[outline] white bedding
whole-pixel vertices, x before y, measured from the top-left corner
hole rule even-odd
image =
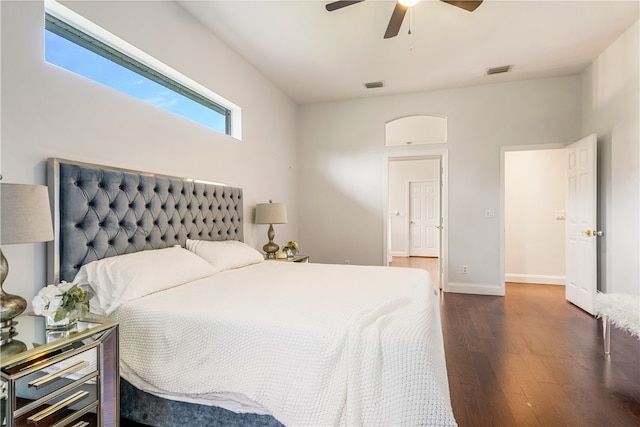
[[[438,302],[427,272],[417,269],[267,262],[227,271],[130,301],[120,306],[110,317],[120,323],[120,351],[123,376],[135,385],[147,383],[159,396],[198,401],[216,392],[239,394],[267,409],[274,417],[287,426],[316,425],[363,425],[442,426],[455,425],[450,403]]]

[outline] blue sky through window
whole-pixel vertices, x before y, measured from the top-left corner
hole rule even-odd
[[[226,133],[226,119],[224,115],[128,69],[66,39],[46,29],[45,34],[45,60],[50,63],[56,65],[144,101],[192,120],[222,133]]]

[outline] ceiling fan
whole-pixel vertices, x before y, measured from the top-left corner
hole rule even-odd
[[[410,7],[416,4],[421,0],[399,0],[397,1],[384,36],[385,39],[394,37],[398,34],[405,15],[409,7]],[[460,1],[454,0],[441,0],[441,1],[462,9],[472,12],[482,3],[482,0],[474,1],[468,1],[464,0]],[[336,1],[326,4],[326,10],[330,12],[364,1],[365,0],[347,0],[343,1]]]

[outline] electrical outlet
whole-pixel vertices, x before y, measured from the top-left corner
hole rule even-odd
[[[461,269],[463,274],[468,274],[469,272],[468,266],[463,264]]]

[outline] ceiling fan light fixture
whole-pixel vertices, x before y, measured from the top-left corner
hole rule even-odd
[[[416,6],[415,5],[420,2],[420,0],[398,0],[398,3],[406,7]]]
[[[420,0],[397,0],[386,30],[384,34],[384,39],[388,39],[397,36],[407,11],[420,2]],[[484,0],[440,0],[453,6],[470,12],[475,10]],[[325,5],[326,10],[330,12],[365,1],[366,0],[337,0]],[[409,29],[409,34],[411,34],[411,29]],[[411,11],[409,14],[411,19]]]

